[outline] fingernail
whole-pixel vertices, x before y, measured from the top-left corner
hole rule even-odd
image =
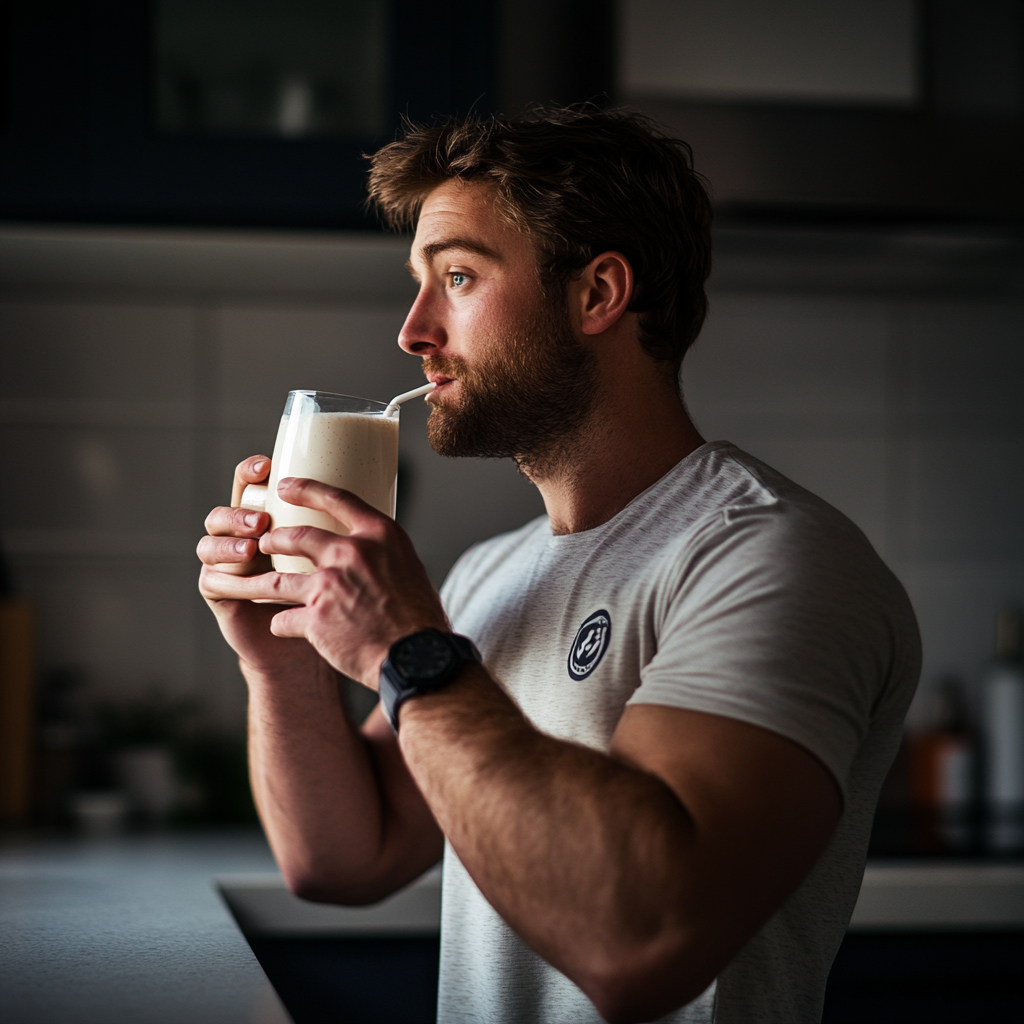
[[[244,518],[245,525],[254,528],[258,525],[259,519],[259,512],[253,512],[245,515]]]
[[[254,462],[251,466],[251,471],[255,473],[260,473],[266,468],[266,464],[265,460],[261,460]]]
[[[235,545],[235,549],[238,553],[242,554],[246,554],[248,551],[248,546],[249,542],[245,540],[238,540]]]

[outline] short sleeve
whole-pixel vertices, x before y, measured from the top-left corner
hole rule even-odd
[[[850,766],[867,733],[873,709],[894,671],[893,603],[904,592],[858,529],[837,514],[823,523],[824,511],[780,503],[718,513],[694,532],[673,568],[660,606],[656,609],[657,651],[641,672],[641,683],[628,703],[661,705],[701,711],[752,723],[791,739],[815,755],[832,773],[844,794]]]

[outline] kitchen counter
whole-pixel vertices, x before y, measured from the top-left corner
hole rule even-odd
[[[195,834],[135,835],[106,839],[4,837],[0,842],[0,1012],[4,1024],[283,1024],[291,1020],[213,884],[213,877],[228,872],[270,872],[274,866],[265,839],[255,830]]]
[[[437,935],[440,910],[440,872],[435,870],[374,908],[348,908],[299,901],[285,889],[262,836],[256,830],[134,836],[104,839],[6,837],[0,840],[0,1015],[5,1024],[289,1024],[290,1018],[242,934],[256,941],[341,939],[414,941]],[[1024,862],[878,861],[870,862],[851,925],[851,933],[1024,932]]]
[[[1024,862],[995,862],[959,860],[868,861],[859,897],[850,924],[851,933],[1024,931]],[[440,871],[435,869],[399,893],[372,907],[351,908],[305,902],[289,894],[277,872],[223,876],[217,880],[224,897],[246,935],[255,938],[282,938],[436,934],[440,926]]]
[[[850,932],[915,932],[1024,931],[1024,862],[946,860],[868,861],[860,894],[850,924]]]

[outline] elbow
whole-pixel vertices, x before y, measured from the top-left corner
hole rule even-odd
[[[689,986],[676,983],[669,986],[651,988],[636,985],[632,979],[614,979],[595,987],[593,992],[586,993],[603,1019],[610,1024],[638,1024],[660,1019],[666,1015],[686,1005],[702,994],[713,979],[706,984]]]
[[[282,875],[286,887],[292,895],[303,900],[314,902],[337,902],[333,897],[335,887],[318,871],[295,868],[290,869],[282,867]]]
[[[334,887],[328,884],[326,880],[313,873],[295,872],[282,872],[286,888],[295,897],[312,902],[338,902],[334,897]]]
[[[378,902],[390,893],[380,885],[348,878],[340,879],[327,872],[310,869],[292,868],[288,869],[282,868],[282,873],[286,888],[293,895],[308,902],[330,903],[351,906],[366,906]]]
[[[657,1019],[689,1003],[701,995],[713,981],[718,971],[713,970],[690,950],[674,944],[670,949],[636,951],[632,954],[603,957],[576,981],[603,1018],[609,1024],[636,1024]]]

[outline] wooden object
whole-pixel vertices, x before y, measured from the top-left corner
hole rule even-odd
[[[34,713],[34,613],[31,605],[23,599],[0,600],[0,823],[16,824],[26,821],[30,811]]]

